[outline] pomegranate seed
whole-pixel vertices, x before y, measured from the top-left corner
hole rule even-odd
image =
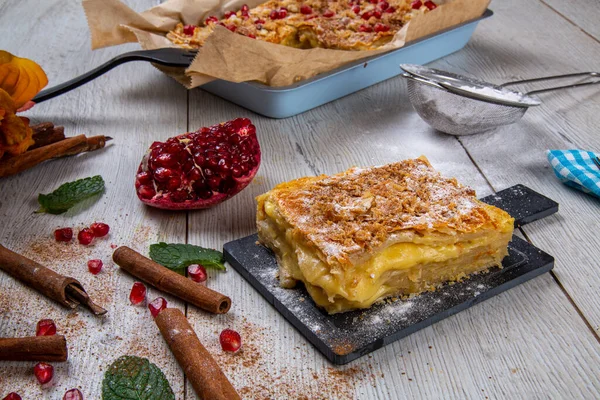
[[[65,394],[64,393],[63,400],[84,400],[84,398],[82,392],[78,389],[76,388],[68,390]]]
[[[34,366],[34,374],[36,378],[40,384],[46,384],[52,379],[53,375],[53,366],[44,362],[40,362]]]
[[[185,25],[183,31],[184,34],[189,36],[193,36],[196,26],[194,25]]]
[[[237,28],[235,25],[229,24],[230,25],[226,25],[226,28],[232,32],[234,32],[238,29]]]
[[[96,275],[101,272],[103,266],[103,262],[99,259],[92,259],[87,262],[88,269],[91,274]]]
[[[384,10],[384,11],[389,8],[389,3],[386,1],[380,1],[382,2],[378,3],[378,7],[382,10]]]
[[[167,168],[159,167],[154,171],[154,173],[155,179],[160,182],[164,182],[168,181],[171,176],[173,175],[173,171]]]
[[[85,245],[89,245],[93,240],[95,236],[92,230],[88,228],[83,228],[85,229],[80,230],[78,234],[78,240],[80,244]]]
[[[145,300],[146,298],[146,288],[144,284],[140,282],[135,282],[132,287],[129,298],[131,303],[131,304],[135,305],[139,304]]]
[[[424,4],[429,10],[432,10],[438,7],[437,6],[433,1],[425,1]]]
[[[150,148],[154,150],[155,149],[162,149],[163,147],[163,143],[161,142],[156,141],[151,144]]]
[[[328,9],[329,10],[326,10],[323,14],[324,17],[329,18],[333,17],[336,14],[333,11]]]
[[[36,336],[51,336],[56,334],[56,327],[54,321],[51,319],[45,319],[38,321],[38,322],[36,326]]]
[[[270,18],[273,19],[284,19],[287,15],[287,9],[283,7],[282,7],[278,10],[273,10],[270,14]]]
[[[136,179],[137,182],[135,183],[142,184],[147,184],[151,182],[152,181],[152,177],[150,173],[145,171],[144,171],[137,174]]]
[[[372,11],[368,11],[364,13],[363,13],[361,17],[362,19],[366,20],[370,19],[373,15],[373,12]]]
[[[137,190],[138,195],[142,198],[145,199],[151,199],[155,196],[156,192],[153,187],[142,185]]]
[[[202,178],[202,174],[198,168],[195,167],[191,169],[187,176],[190,181],[196,181]]]
[[[390,27],[386,25],[380,23],[376,23],[378,24],[375,24],[374,29],[375,32],[386,32],[390,30]]]
[[[92,224],[91,224],[90,228],[93,232],[96,238],[97,237],[102,237],[106,236],[109,232],[110,227],[106,224],[101,222],[96,222]]]
[[[254,39],[256,39],[256,36],[253,34],[248,34],[247,37]]]
[[[158,297],[152,301],[148,306],[152,316],[155,318],[161,311],[167,307],[167,302],[164,298],[160,297]]]
[[[352,7],[352,11],[356,14],[358,15],[360,12],[360,6],[356,5]]]
[[[411,8],[414,9],[419,9],[421,8],[423,4],[421,0],[416,0],[411,3]]]
[[[73,236],[73,232],[72,228],[62,228],[54,231],[55,240],[61,242],[69,242],[71,241]]]
[[[362,32],[372,32],[373,30],[371,26],[367,25],[362,25],[359,27],[359,31]]]
[[[205,25],[208,25],[210,23],[216,23],[218,22],[218,18],[214,16],[209,16],[205,21]]]
[[[369,0],[369,3],[373,4],[377,4],[378,0]]]
[[[236,13],[237,12],[231,11],[224,13],[224,19],[227,19],[231,17],[232,16],[236,15]]]
[[[256,19],[255,24],[264,24],[266,21],[262,19]]]
[[[3,398],[3,400],[22,400],[21,396],[18,394],[14,392],[12,392]]]
[[[169,168],[169,167],[173,167],[177,165],[178,161],[176,156],[172,154],[167,152],[168,153],[163,153],[159,154],[156,158],[156,163],[161,166]]]
[[[175,176],[175,177],[170,178],[166,186],[168,190],[173,191],[177,190],[181,184],[181,180],[180,178]]]
[[[300,12],[305,15],[313,14],[312,13],[313,11],[311,7],[303,4],[300,9]]]
[[[226,329],[221,332],[219,339],[221,346],[224,351],[232,352],[236,352],[240,349],[241,345],[241,338],[238,332],[230,329]]]
[[[188,272],[189,277],[195,282],[202,283],[206,281],[207,279],[207,273],[205,267],[201,265],[195,264],[188,266],[187,270]]]
[[[247,4],[243,4],[241,7],[241,12],[244,13],[248,13],[249,11],[249,6]]]
[[[382,15],[381,11],[377,10],[374,10],[373,12],[373,16],[378,19],[380,19]]]
[[[391,6],[384,11],[386,13],[394,13],[396,10],[396,8],[392,6]]]

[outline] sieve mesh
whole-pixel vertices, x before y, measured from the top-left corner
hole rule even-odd
[[[418,114],[432,127],[442,132],[454,135],[469,135],[489,131],[503,125],[511,124],[519,120],[528,108],[502,105],[465,97],[454,93],[412,80],[408,80],[408,87],[409,99]]]

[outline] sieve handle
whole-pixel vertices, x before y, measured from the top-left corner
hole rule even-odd
[[[576,73],[552,76],[539,78],[522,80],[509,82],[499,85],[501,87],[507,87],[505,86],[545,81],[563,79],[581,77],[585,77],[598,78],[597,81],[573,84],[542,89],[531,91],[526,93],[526,95],[530,95],[540,93],[554,91],[564,89],[572,88],[597,84],[600,84],[600,73],[596,72],[585,72],[581,73]]]

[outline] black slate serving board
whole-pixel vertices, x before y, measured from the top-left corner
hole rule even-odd
[[[335,364],[345,364],[384,346],[496,295],[515,286],[551,270],[554,264],[554,258],[515,235],[509,246],[509,254],[503,261],[503,269],[495,268],[484,274],[473,275],[468,279],[452,285],[446,285],[434,292],[427,292],[407,300],[398,300],[375,305],[369,309],[331,315],[318,308],[301,285],[294,289],[281,289],[277,277],[278,267],[274,256],[269,250],[257,243],[257,234],[224,244],[224,257],[241,275],[327,358]],[[544,217],[558,211],[558,204],[544,196],[522,185],[516,185],[481,200],[507,210],[515,219],[515,225],[520,226]]]

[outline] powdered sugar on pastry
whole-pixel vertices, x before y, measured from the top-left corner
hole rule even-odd
[[[333,258],[342,264],[358,253],[369,251],[384,244],[393,236],[408,231],[418,235],[428,232],[447,234],[472,232],[490,221],[487,211],[489,206],[476,199],[474,189],[460,185],[454,178],[446,178],[433,169],[425,157],[377,167],[365,168],[353,168],[339,175],[299,179],[276,187],[272,192],[271,198],[276,202],[282,217],[292,226],[311,241],[328,258]]]

